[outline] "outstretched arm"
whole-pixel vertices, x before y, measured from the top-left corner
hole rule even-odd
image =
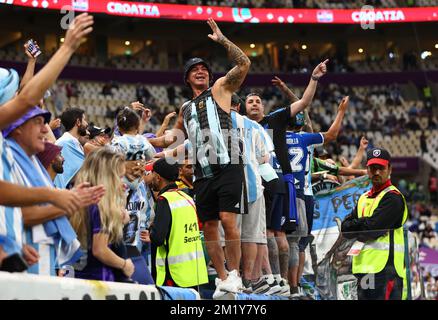
[[[235,63],[235,66],[223,77],[217,80],[216,84],[232,94],[239,89],[247,74],[251,63],[250,60],[242,50],[223,35],[216,23],[212,18],[209,18],[207,22],[212,30],[213,34],[209,34],[208,37],[214,41],[224,46],[227,51],[230,60]]]
[[[307,132],[312,133],[314,132],[312,122],[311,120],[307,109],[305,109],[304,112],[305,118],[305,122],[304,131]]]
[[[290,101],[290,103],[293,103],[299,100],[299,99],[292,91],[279,77],[275,76],[274,75],[274,79],[271,80],[272,84],[276,86]]]
[[[349,168],[355,169],[360,167],[362,162],[363,157],[368,146],[368,140],[364,137],[362,137],[360,142],[360,146],[352,162],[349,166]]]
[[[327,67],[326,65],[329,60],[327,58],[325,61],[320,63],[313,71],[309,84],[305,90],[301,99],[291,104],[290,109],[291,113],[291,117],[293,117],[299,112],[305,109],[312,102],[314,95],[316,91],[318,81],[327,71]]]
[[[84,12],[75,18],[66,34],[64,43],[61,47],[44,67],[25,85],[20,93],[14,98],[3,105],[0,109],[0,129],[13,122],[21,116],[26,113],[28,109],[38,104],[46,91],[55,81],[73,54],[79,46],[83,37],[84,37],[92,31],[93,17]]]
[[[348,95],[342,99],[342,100],[339,106],[338,111],[338,112],[334,121],[327,132],[323,133],[324,139],[324,144],[328,143],[332,141],[336,140],[337,137],[339,133],[345,113],[346,110],[348,106],[349,99]]]

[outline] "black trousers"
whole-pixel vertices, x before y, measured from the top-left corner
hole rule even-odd
[[[395,267],[386,267],[380,272],[376,274],[358,274],[354,275],[358,278],[358,300],[402,300],[403,284],[403,279],[399,277],[394,268]]]

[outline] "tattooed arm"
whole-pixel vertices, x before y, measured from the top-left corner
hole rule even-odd
[[[221,31],[213,19],[209,18],[207,22],[211,28],[214,33],[207,36],[214,41],[224,46],[228,53],[229,58],[236,64],[225,76],[217,80],[215,84],[223,88],[227,91],[233,93],[238,90],[245,78],[248,72],[251,63],[250,60],[243,51],[223,35]]]

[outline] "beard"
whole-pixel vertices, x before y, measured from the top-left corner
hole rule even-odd
[[[53,167],[54,172],[57,174],[62,174],[64,171],[63,167],[63,163],[59,163],[57,164],[53,164],[52,169]]]
[[[78,134],[81,136],[86,136],[87,134],[87,127],[85,126],[80,126],[78,129]]]

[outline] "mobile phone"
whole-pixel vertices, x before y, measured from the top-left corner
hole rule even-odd
[[[35,58],[39,56],[42,52],[41,51],[34,41],[33,39],[29,39],[27,43],[28,47],[27,49],[30,54]]]

